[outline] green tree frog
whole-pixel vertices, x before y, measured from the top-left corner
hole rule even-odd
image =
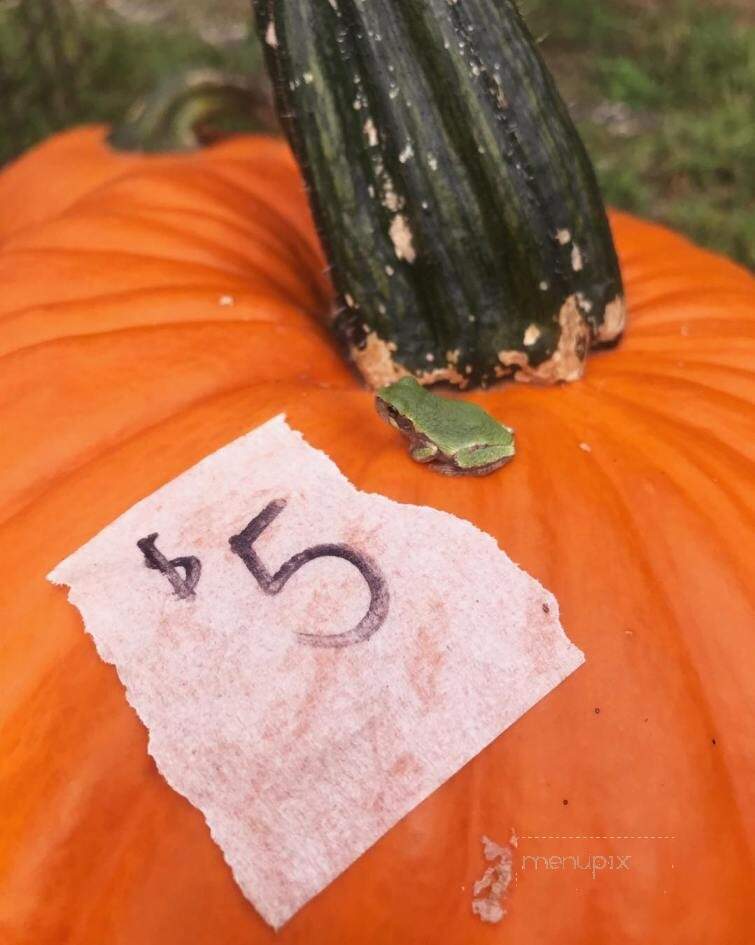
[[[429,392],[412,377],[406,377],[378,390],[376,394],[376,406],[379,414],[408,438],[409,452],[413,459],[447,475],[484,475],[494,471],[512,458],[515,452],[514,431],[499,422],[478,405],[468,402],[443,398]]]

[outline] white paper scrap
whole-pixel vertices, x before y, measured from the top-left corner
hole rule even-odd
[[[500,550],[493,538],[461,519],[429,508],[405,505],[356,490],[329,459],[277,417],[208,457],[142,501],[55,568],[48,579],[70,587],[69,600],[78,608],[102,658],[116,667],[129,701],[149,731],[149,751],[167,782],[200,809],[245,895],[272,926],[279,927],[395,824],[581,664],[584,657],[562,632],[556,600]]]

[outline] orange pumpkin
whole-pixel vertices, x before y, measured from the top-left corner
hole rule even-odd
[[[3,647],[0,662],[0,939],[9,945],[134,945],[287,943],[465,943],[746,943],[755,929],[753,867],[755,759],[751,695],[754,672],[755,554],[752,527],[755,372],[755,290],[749,274],[664,229],[619,214],[612,217],[632,318],[620,348],[592,357],[584,381],[550,390],[512,384],[469,396],[518,430],[516,461],[489,478],[446,480],[413,463],[331,344],[318,318],[329,308],[330,291],[299,176],[284,144],[268,139],[239,139],[187,158],[111,158],[94,130],[63,136],[9,170],[16,200],[1,229],[0,266],[1,421],[0,542]],[[556,594],[569,636],[586,654],[588,663],[414,811],[275,935],[244,900],[197,810],[165,784],[146,751],[146,731],[128,705],[114,669],[100,661],[64,591],[45,582],[47,571],[128,507],[211,452],[281,411],[360,488],[446,510],[491,533],[510,556]],[[485,868],[480,837],[506,842],[514,829],[520,838],[514,856],[607,855],[629,857],[629,868],[590,873],[518,870],[503,902],[507,912],[499,926],[485,925],[471,913],[472,886]],[[101,170],[88,184],[67,161],[72,150]],[[59,193],[47,204],[45,191],[56,174]]]

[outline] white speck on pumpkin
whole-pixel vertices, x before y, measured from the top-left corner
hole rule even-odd
[[[218,304],[222,306],[231,306],[235,304],[235,300],[233,296],[229,294],[222,294],[218,300]]]
[[[482,840],[484,857],[491,865],[487,867],[481,878],[475,882],[473,889],[472,912],[484,922],[497,924],[507,913],[502,904],[502,899],[511,883],[513,876],[512,853],[510,846],[501,846],[483,835]]]

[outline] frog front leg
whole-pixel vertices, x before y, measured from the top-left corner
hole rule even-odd
[[[410,448],[410,456],[416,461],[420,463],[430,463],[437,455],[439,450],[437,446],[427,441],[423,441],[414,443]]]

